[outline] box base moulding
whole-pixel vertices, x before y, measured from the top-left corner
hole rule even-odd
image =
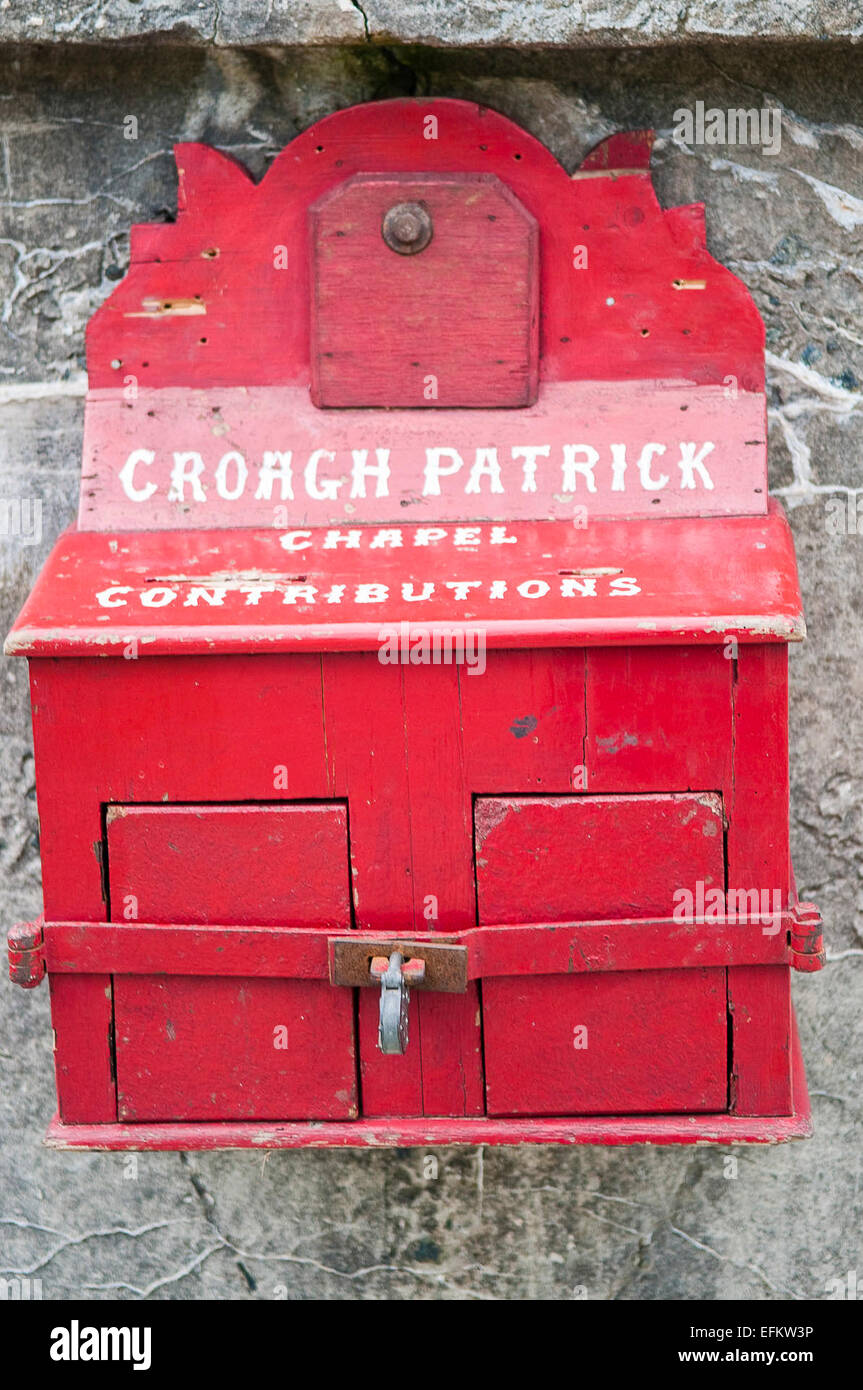
[[[809,1100],[795,1022],[792,1041],[794,1114],[746,1116],[734,1114],[546,1117],[540,1118],[420,1117],[328,1122],[183,1122],[79,1124],[64,1125],[56,1115],[46,1131],[45,1144],[49,1148],[113,1151],[170,1151],[313,1148],[385,1148],[538,1144],[623,1146],[637,1144],[663,1145],[688,1144],[769,1144],[807,1138],[812,1135]]]

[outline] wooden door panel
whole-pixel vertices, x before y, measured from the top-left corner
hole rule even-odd
[[[487,979],[483,991],[488,1114],[493,1115],[534,1115],[717,1112],[728,1108],[726,970],[716,968]]]
[[[346,808],[340,804],[218,805],[113,806],[108,808],[107,823],[112,919],[159,923],[209,923],[227,925],[331,926],[339,931],[350,927]]]
[[[726,1110],[728,1103],[726,970],[717,968],[604,972],[559,976],[526,976],[484,980],[483,1001],[487,1110],[492,1115],[529,1115],[663,1113]],[[475,810],[479,924],[483,925],[672,916],[676,888],[725,887],[722,799],[709,792],[659,795],[479,798]]]
[[[131,975],[114,977],[114,1018],[119,1119],[131,1122],[149,1120],[347,1119],[358,1114],[352,991],[314,981],[266,978]],[[116,806],[109,809],[107,829],[111,919],[174,924],[327,926],[344,932],[350,925],[347,813],[343,803],[275,805]]]
[[[673,916],[675,890],[683,887],[693,892],[699,879],[707,888],[724,888],[724,840],[721,798],[709,793],[666,795],[478,798],[475,808],[479,924],[498,924],[657,916]]]
[[[257,1119],[268,1120],[355,1118],[357,1105],[351,992],[321,982],[258,978],[123,976],[115,979],[115,1016],[119,1118],[124,1121]]]

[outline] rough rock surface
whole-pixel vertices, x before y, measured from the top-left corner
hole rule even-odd
[[[268,0],[266,6],[249,4],[247,0],[100,0],[0,0],[0,38],[43,43],[100,42],[135,39],[232,46],[313,44],[357,41],[377,43],[425,43],[437,46],[579,47],[589,45],[640,46],[656,43],[752,39],[858,39],[863,31],[863,18],[854,0],[717,0],[606,0],[600,4],[559,0],[377,0]]]
[[[602,136],[619,127],[657,127],[656,182],[665,205],[704,199],[711,250],[750,284],[768,328],[772,486],[792,508],[811,638],[792,654],[793,843],[800,894],[822,903],[833,961],[827,973],[793,983],[818,1132],[807,1147],[737,1150],[737,1175],[717,1150],[441,1151],[434,1166],[421,1151],[115,1156],[48,1153],[39,1143],[54,1106],[47,990],[27,994],[0,984],[0,1272],[41,1279],[43,1297],[198,1298],[817,1298],[861,1263],[860,1093],[863,872],[863,652],[863,534],[829,532],[827,501],[863,492],[863,80],[863,54],[849,45],[696,47],[669,50],[524,53],[374,46],[255,50],[192,46],[203,38],[225,37],[240,6],[221,3],[218,36],[209,4],[167,46],[3,48],[0,98],[0,497],[42,500],[42,539],[33,546],[0,536],[3,624],[7,628],[57,533],[73,516],[80,457],[84,323],[126,266],[129,223],[170,217],[177,194],[171,144],[201,138],[229,150],[259,175],[290,136],[338,105],[397,94],[463,96],[498,107],[547,142],[569,169]],[[40,910],[38,844],[25,665],[11,660],[2,665],[0,884],[4,925]],[[753,148],[681,147],[672,140],[673,112],[700,100],[722,107],[782,105],[782,151],[772,158]],[[852,32],[853,6],[690,5],[686,26],[794,28],[803,13]],[[354,37],[362,20],[353,7],[275,5],[255,42]],[[530,6],[464,7],[465,28],[441,21],[448,42],[511,41],[529,25]],[[46,32],[56,17],[72,26],[64,38],[107,38],[120,28],[121,5],[38,6]],[[372,33],[429,15],[435,7],[376,5],[364,5]],[[572,40],[574,6],[544,7],[559,27],[533,39]],[[0,11],[0,33],[28,33],[19,5]],[[154,6],[122,5],[123,24],[152,19]],[[608,16],[648,14],[649,7],[608,5]],[[124,117],[138,119],[138,140],[124,140]],[[660,20],[642,19],[642,43]]]

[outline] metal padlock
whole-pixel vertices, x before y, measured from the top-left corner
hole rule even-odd
[[[399,951],[393,951],[389,957],[373,957],[369,973],[376,979],[380,979],[381,987],[378,1045],[383,1055],[401,1055],[405,1053],[408,1043],[409,1006],[410,994],[409,984],[422,982],[425,972],[425,961],[412,959],[407,962]]]

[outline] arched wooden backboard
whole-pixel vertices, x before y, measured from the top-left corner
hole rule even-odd
[[[178,145],[179,193],[177,223],[133,228],[131,270],[90,322],[84,474],[79,523],[85,529],[334,525],[339,523],[765,514],[767,501],[763,326],[747,288],[707,253],[702,205],[662,210],[651,185],[649,131],[611,136],[570,176],[539,142],[505,118],[475,104],[447,99],[374,103],[332,114],[291,142],[257,186],[235,162],[202,144]],[[379,223],[393,199],[425,205],[437,235],[415,256],[395,254],[384,242]]]

